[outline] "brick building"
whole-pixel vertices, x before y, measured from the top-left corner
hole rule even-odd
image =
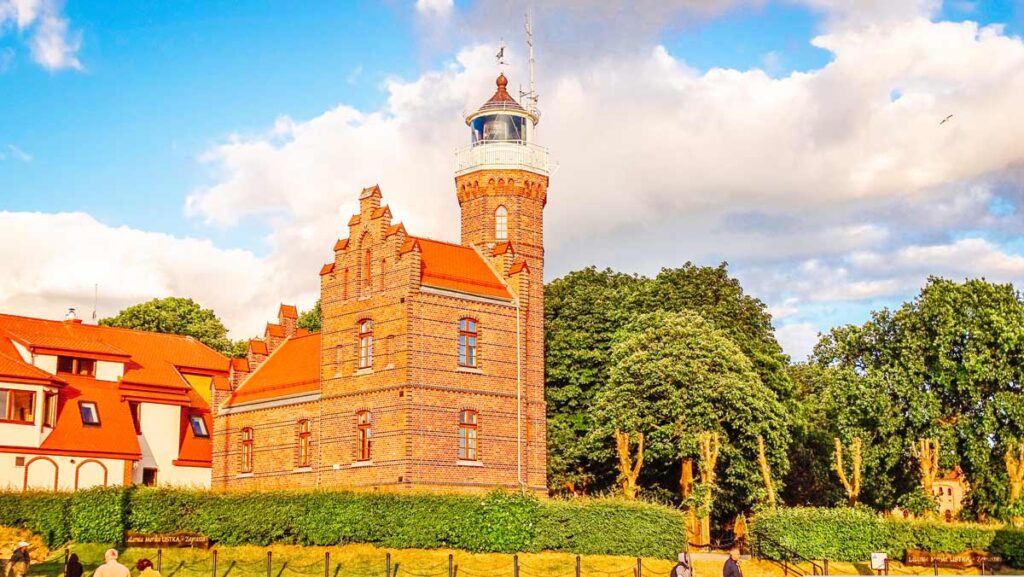
[[[546,447],[543,352],[543,217],[548,181],[548,151],[534,143],[537,111],[521,107],[507,92],[507,79],[500,75],[494,96],[466,119],[473,143],[456,153],[455,194],[461,208],[461,244],[454,244],[410,235],[382,202],[382,191],[376,186],[361,191],[359,212],[348,221],[347,237],[334,244],[334,259],[320,269],[323,331],[311,335],[297,328],[295,307],[282,306],[277,323],[267,325],[264,339],[251,342],[248,358],[233,363],[229,380],[234,389],[215,399],[213,485],[229,489],[364,487],[395,490],[480,491],[501,487],[546,492]]]

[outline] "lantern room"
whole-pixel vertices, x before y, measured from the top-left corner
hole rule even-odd
[[[533,130],[538,120],[537,116],[523,107],[511,97],[507,90],[508,79],[502,73],[496,80],[497,92],[479,109],[466,118],[466,124],[471,127],[473,145],[502,142],[525,144],[531,141]]]

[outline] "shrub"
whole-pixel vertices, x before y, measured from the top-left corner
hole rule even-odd
[[[54,547],[67,541],[71,538],[70,523],[70,494],[62,493],[30,491],[26,492],[0,492],[0,525],[28,529],[41,536],[48,547]]]
[[[520,552],[552,550],[591,554],[639,555],[672,559],[685,541],[685,519],[680,511],[659,505],[604,499],[573,501],[539,500],[533,496],[498,491],[482,496],[348,492],[344,491],[220,493],[182,489],[141,487],[133,489],[93,489],[72,494],[48,493],[32,494],[0,493],[0,524],[22,526],[49,535],[53,545],[72,537],[79,542],[120,542],[126,528],[145,533],[198,532],[223,545],[268,545],[274,543],[327,546],[348,543],[367,543],[390,548],[453,548],[477,552]]]
[[[908,548],[936,552],[955,553],[971,550],[987,551],[1002,556],[1007,563],[1016,566],[1024,562],[1024,532],[1002,526],[965,523],[948,524],[930,520],[914,520],[886,518],[865,509],[837,508],[785,508],[757,514],[751,534],[758,552],[767,558],[782,559],[796,555],[806,558],[858,562],[866,561],[872,552],[884,552],[894,558],[902,558]]]

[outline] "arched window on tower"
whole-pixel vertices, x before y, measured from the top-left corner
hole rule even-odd
[[[499,206],[495,212],[495,237],[497,241],[505,241],[508,237],[508,210],[503,206]]]

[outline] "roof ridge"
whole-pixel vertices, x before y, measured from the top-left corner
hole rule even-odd
[[[73,324],[64,320],[50,319],[5,313],[0,313],[0,317],[6,317],[57,324],[63,326],[70,326],[94,329],[114,330],[153,335],[157,335],[180,338],[205,344],[199,339],[190,335],[184,335],[176,333],[169,333],[124,327],[96,324],[77,323]]]
[[[473,247],[465,245],[437,239],[428,237],[421,236],[407,235],[407,238],[417,240],[421,240],[443,244],[459,248],[473,250]]]

